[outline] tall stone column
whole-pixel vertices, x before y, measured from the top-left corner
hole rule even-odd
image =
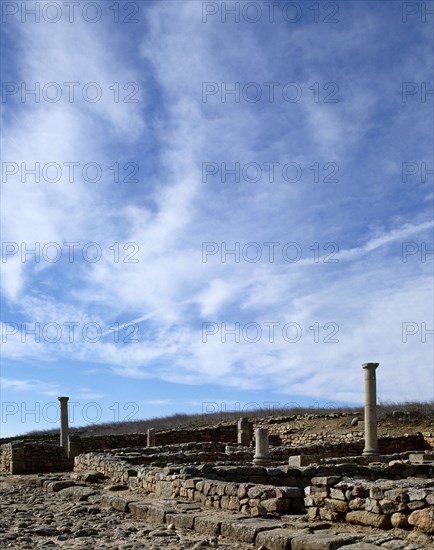
[[[60,446],[64,448],[66,456],[69,457],[69,436],[68,431],[69,433],[68,414],[68,403],[69,397],[57,397],[60,402]]]
[[[269,464],[270,461],[269,446],[268,428],[257,428],[255,432],[255,442],[256,444],[255,449],[255,453],[253,463],[256,465],[260,465],[264,466]]]
[[[379,363],[366,363],[361,366],[364,370],[365,405],[364,422],[365,442],[365,446],[363,451],[363,455],[379,455],[377,431],[377,409],[376,386],[376,369],[379,365]]]
[[[150,447],[154,447],[155,445],[155,429],[152,428],[147,430],[147,446]]]

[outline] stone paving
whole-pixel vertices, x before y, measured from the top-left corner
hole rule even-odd
[[[88,476],[87,481],[80,481],[70,473],[47,476],[0,476],[0,547],[19,550],[39,548],[81,550],[105,549],[110,550],[181,550],[207,548],[218,548],[230,550],[334,550],[338,548],[345,550],[419,550],[423,548],[434,548],[432,537],[407,533],[397,529],[384,533],[379,530],[329,524],[324,522],[309,523],[304,516],[286,516],[279,518],[244,518],[239,515],[219,513],[197,507],[193,510],[190,504],[179,501],[156,500],[123,489],[122,485],[117,485]]]

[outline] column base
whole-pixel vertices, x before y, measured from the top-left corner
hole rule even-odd
[[[380,454],[379,450],[373,449],[364,449],[362,455],[363,456],[375,456]]]
[[[266,466],[270,464],[271,462],[271,458],[269,457],[254,457],[253,462],[254,465],[261,466]]]

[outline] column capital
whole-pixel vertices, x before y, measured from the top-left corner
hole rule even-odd
[[[366,363],[362,364],[362,368],[365,369],[376,369],[379,365],[379,363],[375,363],[369,362],[371,363]]]
[[[58,397],[58,400],[61,401],[66,401],[64,400],[68,401],[69,399],[70,398],[65,396],[62,396]]]

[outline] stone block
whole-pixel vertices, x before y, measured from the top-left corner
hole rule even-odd
[[[309,521],[313,521],[317,519],[319,516],[319,508],[317,507],[309,507],[307,511],[307,513]]]
[[[261,501],[260,506],[265,512],[264,516],[269,513],[289,513],[290,509],[290,499],[281,499],[273,498]]]
[[[194,530],[199,533],[211,536],[216,536],[220,535],[221,525],[224,520],[225,519],[214,515],[208,515],[206,516],[195,516],[194,523]]]
[[[409,459],[411,463],[421,463],[434,461],[434,452],[427,452],[427,453],[420,454],[422,453],[415,454],[417,453],[410,453],[409,455]]]
[[[379,528],[386,528],[390,527],[390,516],[379,514],[374,513],[367,511],[356,511],[347,512],[346,521],[352,524],[369,526]]]
[[[107,506],[121,512],[130,512],[130,503],[137,502],[138,500],[137,498],[117,496],[118,495],[112,495],[102,494],[100,500],[100,504],[103,506]]]
[[[384,498],[384,494],[382,488],[376,486],[372,486],[369,490],[369,498],[372,499],[379,500],[383,498]]]
[[[321,519],[326,521],[337,522],[343,520],[345,516],[345,514],[340,512],[335,512],[323,507],[319,508],[319,514]]]
[[[399,502],[405,503],[409,501],[408,496],[407,489],[403,488],[394,488],[396,489],[391,489],[384,491],[384,497],[394,501]]]
[[[409,516],[408,519],[409,524],[426,533],[430,534],[434,534],[434,508],[425,508],[425,509],[413,511]]]
[[[411,503],[411,501],[421,500],[425,499],[428,493],[428,490],[426,489],[409,488],[407,492],[408,498],[408,499]]]
[[[163,508],[158,506],[152,505],[150,505],[147,514],[147,521],[154,524],[161,524],[165,523],[165,519],[166,513],[175,512],[175,510],[171,510]]]
[[[139,501],[137,502],[130,503],[129,507],[131,512],[131,514],[134,518],[142,520],[146,520],[147,518],[147,513],[150,506],[150,505],[144,502]]]
[[[391,516],[391,522],[393,527],[401,529],[407,529],[408,527],[408,516],[405,514],[398,512],[397,513],[393,513]]]
[[[408,505],[403,505],[401,506],[405,506],[411,511],[419,509],[424,508],[426,507],[426,503],[424,500],[420,500],[418,501],[413,501],[406,504]]]
[[[58,493],[59,496],[64,499],[71,499],[81,501],[87,501],[88,497],[95,494],[95,490],[93,488],[80,486],[72,486],[60,490]]]
[[[291,542],[291,550],[335,550],[344,546],[351,544],[359,539],[359,535],[341,534],[337,535],[321,533],[316,533],[309,535],[303,535],[294,537]],[[379,550],[377,546],[375,550]]]
[[[193,529],[194,524],[195,516],[194,514],[179,513],[166,513],[166,523],[173,524],[176,528],[183,529]]]
[[[314,477],[310,480],[312,485],[321,486],[330,486],[332,487],[341,481],[342,478],[339,476],[316,476],[318,477]]]
[[[365,501],[365,510],[368,512],[376,514],[381,514],[382,512],[380,505],[378,500],[371,498],[367,498]]]
[[[342,489],[338,488],[331,488],[330,491],[330,496],[332,499],[336,499],[344,501],[346,500],[346,496],[344,491]]]
[[[309,496],[304,498],[304,503],[306,507],[318,506],[322,506],[324,503],[324,497],[313,497]]]
[[[329,496],[329,491],[331,490],[327,487],[323,486],[306,486],[304,490],[305,495],[319,498],[320,497],[325,498]]]
[[[314,456],[306,455],[293,455],[295,456],[290,456],[288,459],[288,465],[292,467],[300,467],[307,466],[315,462],[315,458]]]
[[[62,480],[60,481],[53,481],[47,484],[46,488],[47,492],[57,492],[64,488],[71,487],[76,485],[74,481],[66,480]]]
[[[350,510],[364,510],[365,508],[366,499],[357,497],[349,501],[348,505]]]
[[[335,512],[347,512],[348,510],[348,505],[345,501],[337,499],[327,498],[324,501],[325,507],[329,510]]]
[[[247,483],[243,483],[239,485],[237,493],[239,498],[242,499],[246,498],[248,496],[248,492],[253,486],[253,484]]]
[[[255,542],[255,546],[258,547],[263,546],[267,548],[267,550],[291,550],[291,541],[295,536],[300,535],[300,531],[293,531],[289,529],[279,528],[275,528],[277,529],[263,531],[259,532],[256,537]]]
[[[238,492],[239,486],[235,483],[225,483],[227,484],[222,484],[222,488],[224,489],[224,494],[228,496],[238,496]]]
[[[406,504],[401,502],[391,500],[387,499],[381,499],[379,502],[383,514],[390,514],[401,511],[406,509]]]
[[[230,496],[229,498],[228,509],[231,510],[235,510],[233,511],[239,510],[240,506],[240,502],[237,496]]]
[[[269,530],[283,526],[280,522],[257,519],[249,518],[251,519],[245,519],[233,521],[229,520],[223,521],[221,527],[221,532],[222,536],[238,541],[249,543],[253,543],[258,533],[264,530]]]
[[[379,546],[365,542],[357,542],[357,543],[340,547],[340,550],[378,550]]]

